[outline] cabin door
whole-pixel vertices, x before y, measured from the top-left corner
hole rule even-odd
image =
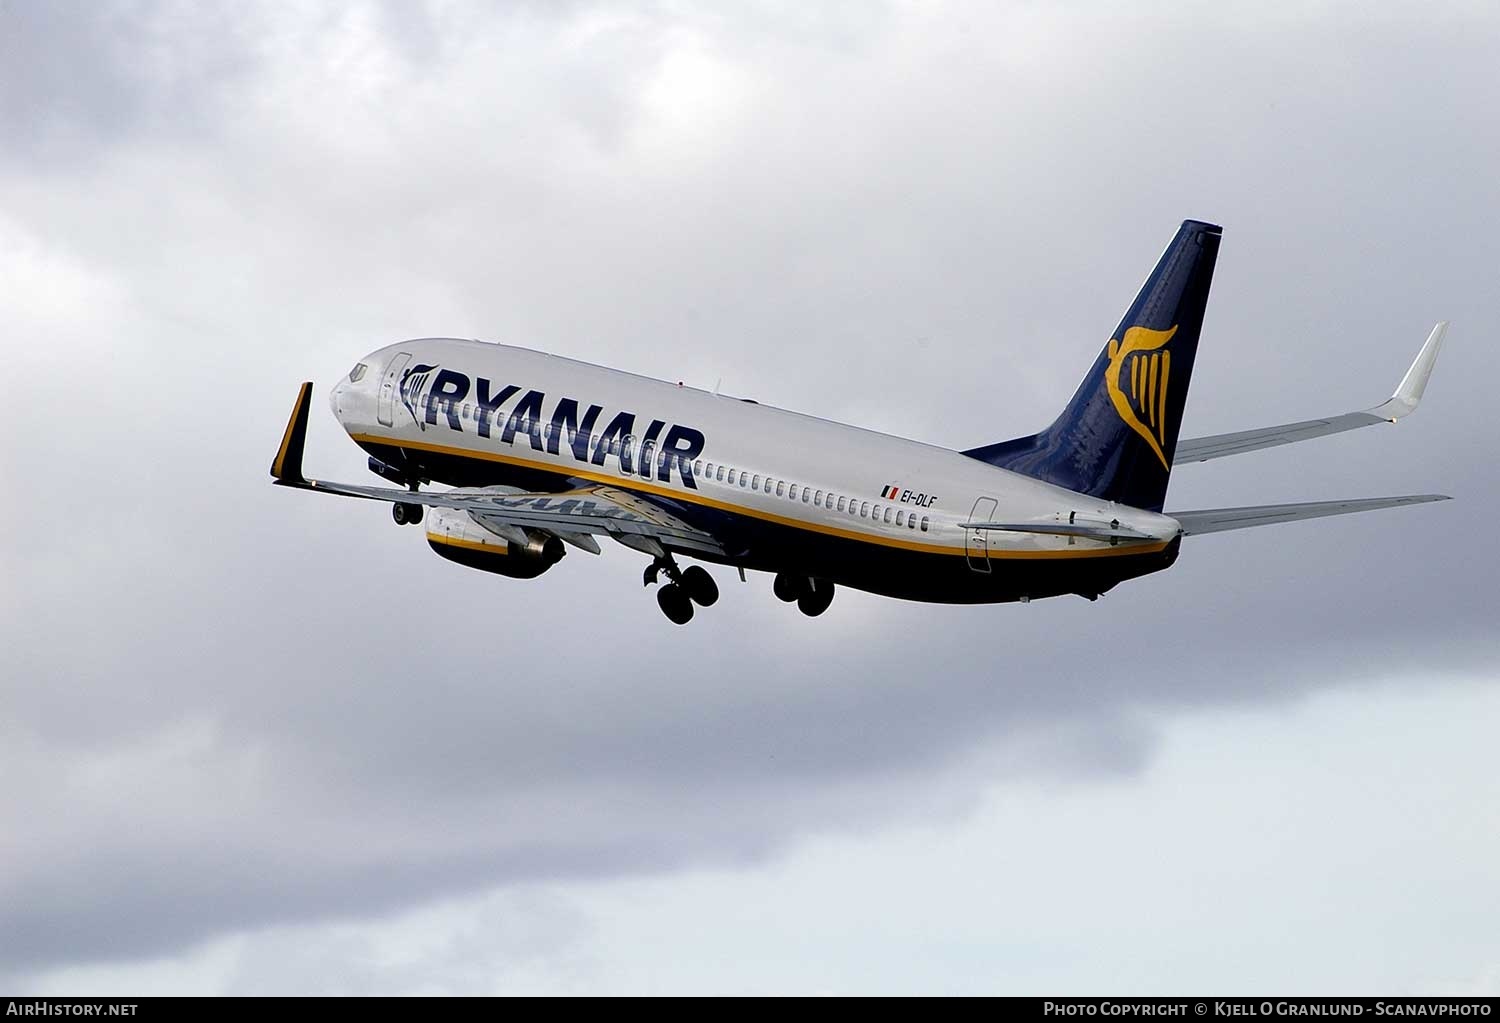
[[[992,572],[988,555],[987,531],[965,527],[966,555],[968,564],[972,571],[987,574]],[[982,497],[975,502],[969,518],[970,523],[983,523],[992,521],[997,507],[997,502],[994,498]]]
[[[410,359],[410,353],[400,353],[394,357],[386,367],[381,386],[378,404],[378,419],[380,424],[388,427],[394,424],[394,406],[401,380],[401,376]]]

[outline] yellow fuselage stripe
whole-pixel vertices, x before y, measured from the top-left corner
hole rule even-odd
[[[806,531],[888,547],[949,556],[969,556],[965,549],[895,539],[787,517],[714,499],[700,494],[671,489],[633,477],[622,477],[581,468],[536,461],[496,452],[480,451],[400,438],[351,433],[354,442],[420,450],[506,464],[594,481],[629,491],[636,490]],[[1152,544],[1128,545],[1090,550],[991,550],[986,553],[993,559],[1048,559],[1102,557],[1159,552],[1167,547],[1167,540]]]

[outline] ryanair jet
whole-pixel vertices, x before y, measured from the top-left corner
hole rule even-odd
[[[1163,512],[1172,466],[1223,457],[1403,418],[1418,406],[1448,325],[1437,323],[1391,399],[1363,412],[1183,441],[1178,434],[1222,231],[1218,226],[1187,220],[1180,228],[1072,399],[1053,424],[1031,436],[955,451],[527,349],[437,337],[394,344],[365,356],[331,391],[332,412],[389,487],[333,483],[304,477],[302,463],[312,384],[303,383],[270,473],[281,486],[388,502],[396,524],[423,524],[432,550],[458,564],[521,579],[539,577],[572,549],[599,555],[601,537],[649,557],[645,578],[667,619],[682,625],[719,598],[715,579],[702,565],[679,566],[679,558],[774,574],[774,595],[813,617],[826,611],[839,585],[902,599],[957,603],[1009,602],[1075,593],[1092,601],[1121,582],[1172,566],[1186,536],[1447,499],[1433,495]]]

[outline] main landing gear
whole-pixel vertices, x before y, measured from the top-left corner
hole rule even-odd
[[[424,511],[422,504],[412,503],[394,503],[392,507],[392,517],[397,525],[419,524],[423,521]],[[372,456],[371,461],[371,469],[388,478],[401,478],[388,476],[382,470],[390,468],[379,462],[380,470],[376,469],[376,461]],[[405,480],[406,484],[411,493],[416,494],[418,490],[418,481]]]
[[[649,586],[657,581],[659,575],[666,574],[668,582],[660,587],[657,594],[658,604],[665,616],[675,624],[684,625],[693,618],[695,604],[705,607],[713,605],[719,597],[718,587],[711,575],[702,567],[694,565],[684,570],[679,568],[671,556],[656,559],[644,572],[644,585]]]
[[[801,612],[810,617],[819,616],[830,607],[834,594],[834,584],[828,580],[779,572],[774,578],[773,591],[777,598],[785,602],[796,602]]]

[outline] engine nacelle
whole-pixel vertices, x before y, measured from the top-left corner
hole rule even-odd
[[[433,550],[443,558],[466,566],[515,578],[529,579],[539,576],[563,557],[565,552],[563,543],[556,536],[528,530],[524,544],[501,537],[477,524],[466,512],[449,509],[433,508],[427,518],[427,539]]]

